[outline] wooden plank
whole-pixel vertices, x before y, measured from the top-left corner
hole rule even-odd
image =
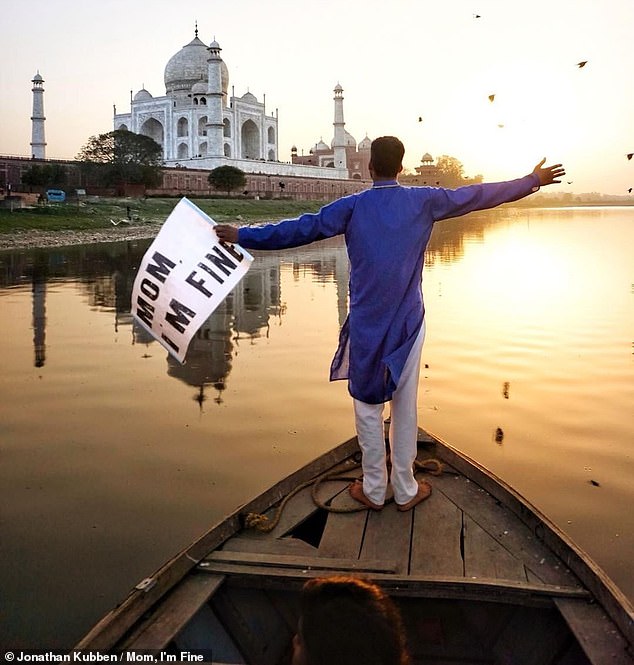
[[[239,646],[247,662],[262,665],[278,665],[288,653],[293,633],[289,629],[285,621],[277,612],[264,591],[257,589],[232,588],[225,586],[212,600],[212,607],[233,639]]]
[[[227,663],[234,665],[246,665],[245,661],[236,644],[209,605],[203,605],[190,622],[187,623],[174,639],[173,644],[176,652],[187,651],[198,656],[203,655],[204,662],[220,665]]]
[[[480,644],[479,637],[473,630],[468,620],[473,606],[480,604],[429,599],[396,598],[396,600],[401,612],[408,640],[408,645],[413,663],[421,663],[433,665],[491,665],[492,661]]]
[[[126,649],[146,649],[159,650],[165,647],[191,619],[216,591],[222,584],[225,579],[221,576],[208,576],[194,573],[190,575],[172,591],[154,614],[131,635],[126,644]]]
[[[522,583],[507,580],[477,579],[408,575],[360,570],[351,566],[340,567],[341,560],[331,559],[334,567],[327,569],[327,574],[371,573],[372,580],[387,590],[390,595],[435,598],[486,600],[491,602],[514,603],[530,605],[551,605],[554,597],[589,599],[590,595],[586,590],[575,587],[567,587],[556,585]],[[297,589],[309,578],[325,575],[323,568],[278,568],[253,564],[242,564],[208,560],[199,565],[201,572],[226,575],[234,585],[272,589]],[[355,561],[348,561],[350,565]]]
[[[358,558],[360,553],[368,514],[367,510],[348,513],[329,513],[325,528],[318,548],[320,556],[340,558]],[[354,507],[355,502],[349,495],[346,488],[331,501],[331,506],[337,510]]]
[[[266,536],[257,537],[249,536],[245,537],[238,535],[228,540],[222,547],[222,551],[249,552],[267,554],[279,554],[299,556],[317,556],[317,549],[309,544],[299,539],[290,537],[280,538],[270,538]]]
[[[462,525],[462,511],[441,492],[434,490],[429,498],[415,510],[411,545],[410,564],[410,574],[450,576],[458,577],[464,574],[464,568],[460,545]]]
[[[463,524],[464,577],[476,578],[481,577],[505,580],[512,580],[527,581],[523,563],[501,546],[499,542],[486,532],[467,515],[463,515]]]
[[[520,521],[517,517],[476,484],[463,477],[442,476],[435,479],[434,484],[435,491],[440,491],[452,501],[467,515],[501,545],[520,561],[545,583],[571,586],[579,582],[565,567],[560,559],[531,533],[527,526]]]
[[[370,511],[368,517],[360,555],[360,561],[371,559],[387,559],[396,561],[396,572],[406,574],[408,570],[413,516],[414,511],[401,512],[397,510],[395,504],[393,503],[384,507],[382,511]]]
[[[571,574],[577,577],[581,584],[591,592],[619,627],[629,644],[634,645],[634,605],[587,553],[582,550],[567,534],[550,520],[538,509],[502,480],[470,458],[436,437],[431,437],[436,440],[435,449],[436,455],[485,489],[506,508],[516,515],[534,536],[558,557]]]
[[[634,664],[634,656],[628,652],[628,645],[622,634],[600,605],[581,600],[567,599],[556,599],[555,603],[570,628],[578,640],[583,650],[593,664],[630,665]]]
[[[212,567],[214,563],[231,564],[236,564],[244,566],[267,567],[281,569],[287,568],[296,569],[328,570],[335,568],[341,570],[392,573],[396,571],[397,563],[392,560],[382,560],[368,559],[361,561],[357,559],[344,559],[321,557],[299,557],[279,554],[269,555],[247,552],[215,551],[198,567]]]
[[[295,592],[286,590],[268,590],[267,595],[279,614],[284,618],[289,628],[293,633],[297,632],[298,622],[300,611],[299,594]]]
[[[517,662],[523,665],[542,665],[553,663],[554,657],[565,649],[571,639],[564,622],[559,620],[557,613],[550,610],[537,611],[533,608],[518,607],[513,610],[510,620],[496,638],[492,650],[495,657],[495,662],[506,663],[512,663]]]

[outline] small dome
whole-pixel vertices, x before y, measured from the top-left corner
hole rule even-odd
[[[192,86],[191,91],[192,94],[206,94],[208,90],[208,86],[207,82],[203,81],[199,81]]]
[[[257,103],[257,98],[251,92],[247,92],[240,98],[243,100],[250,103]]]
[[[39,71],[37,71],[32,80],[32,82],[43,82],[44,80],[42,76],[40,75]]]
[[[134,96],[134,101],[144,101],[153,99],[153,96],[145,88],[141,88]]]
[[[427,152],[427,153],[424,154],[421,160],[421,161],[425,163],[428,162],[433,162],[433,158],[432,155]]]
[[[357,145],[356,140],[347,130],[344,130],[344,146],[347,147],[351,147],[356,148]],[[331,147],[334,147],[334,137],[331,143]]]
[[[314,150],[315,152],[322,151],[329,151],[330,149],[327,144],[320,139],[320,141],[315,145]]]
[[[343,92],[343,89],[339,82],[337,83],[334,89],[334,92]]]
[[[291,152],[295,152],[295,153],[297,152],[297,148],[296,145],[293,144],[291,148]]]
[[[217,50],[221,50],[219,43],[214,39],[211,43],[209,47],[211,49]]]
[[[358,145],[358,149],[359,151],[370,150],[372,141],[368,138],[367,133],[365,137]]]

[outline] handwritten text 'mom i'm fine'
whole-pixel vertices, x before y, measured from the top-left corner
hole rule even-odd
[[[220,246],[216,245],[196,265],[195,269],[185,278],[184,283],[207,298],[211,298],[215,294],[212,290],[214,283],[222,285],[226,279],[245,257],[233,245],[220,241]],[[152,329],[156,310],[155,304],[161,293],[161,288],[177,263],[159,252],[155,252],[146,268],[146,274],[139,286],[140,294],[137,298],[135,315]],[[195,310],[175,298],[171,298],[164,316],[165,323],[179,333],[183,333],[197,314]],[[161,330],[161,337],[177,354],[180,349],[170,336],[167,330]]]

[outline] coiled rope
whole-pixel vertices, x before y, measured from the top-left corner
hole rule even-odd
[[[368,509],[364,505],[358,505],[343,507],[337,507],[327,504],[317,496],[318,490],[323,483],[329,480],[338,481],[349,481],[353,482],[359,479],[358,476],[344,475],[360,467],[362,463],[348,460],[346,468],[328,472],[300,484],[287,494],[278,506],[272,519],[263,514],[257,513],[248,513],[244,519],[244,528],[252,528],[264,533],[269,533],[278,525],[285,507],[290,499],[305,488],[311,486],[311,496],[314,503],[317,507],[332,513],[352,513]],[[429,458],[421,461],[415,460],[414,465],[414,473],[425,472],[439,477],[445,470],[444,463],[434,458]],[[385,503],[390,503],[394,498],[389,498]]]

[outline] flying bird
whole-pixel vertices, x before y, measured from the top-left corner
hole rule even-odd
[[[474,14],[474,18],[479,19],[477,18],[481,18],[481,15],[477,14]]]
[[[628,153],[627,155],[627,159],[630,160],[631,160],[634,155],[634,153]]]
[[[588,61],[581,61],[576,65],[580,68],[582,68],[586,65]]]
[[[421,121],[422,123],[422,119],[423,120],[421,116],[419,116],[418,119],[419,124]]]
[[[628,193],[632,193],[632,189],[634,189],[630,187],[628,190]]]
[[[489,101],[492,102],[493,102],[495,98],[495,94],[492,94],[488,96]]]

